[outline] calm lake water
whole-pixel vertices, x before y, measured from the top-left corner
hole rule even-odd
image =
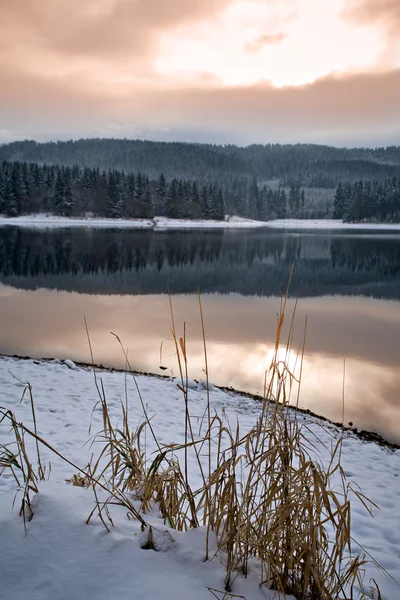
[[[308,321],[300,405],[335,420],[341,420],[343,376],[345,391],[345,421],[381,434],[391,441],[400,442],[400,234],[364,232],[299,232],[263,230],[161,232],[126,230],[67,229],[45,230],[4,227],[0,230],[0,353],[67,358],[90,362],[83,315],[87,318],[96,362],[109,366],[124,367],[124,358],[111,330],[121,337],[134,368],[149,372],[178,375],[171,336],[168,290],[173,294],[173,305],[178,333],[182,334],[185,321],[191,377],[202,378],[204,366],[197,290],[201,290],[208,348],[210,380],[215,383],[262,394],[265,370],[271,358],[281,294],[285,290],[292,263],[295,267],[288,310],[288,321],[297,295],[299,299],[295,321],[294,349],[300,347],[307,315]],[[160,363],[168,369],[159,371]]]

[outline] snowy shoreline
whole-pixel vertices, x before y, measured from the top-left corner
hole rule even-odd
[[[270,228],[282,229],[297,229],[334,230],[362,230],[391,231],[400,231],[400,223],[344,223],[340,220],[326,219],[311,219],[307,220],[295,219],[284,219],[266,222],[266,226]]]
[[[174,219],[170,219],[162,217],[155,217],[152,219],[117,219],[95,218],[76,218],[60,217],[53,215],[35,215],[37,214],[11,218],[0,216],[0,226],[8,225],[24,227],[51,228],[61,228],[78,227],[89,228],[144,229],[158,231],[162,231],[168,229],[196,229],[255,228],[266,227],[267,223],[236,217],[231,217],[225,221],[200,220],[196,221]]]
[[[49,481],[39,482],[39,493],[33,496],[34,517],[27,525],[27,537],[19,513],[20,495],[14,505],[16,486],[13,477],[0,476],[0,538],[2,545],[3,587],[14,600],[68,599],[72,597],[102,600],[112,597],[127,600],[133,596],[148,600],[159,596],[169,600],[185,600],[189,588],[191,600],[207,600],[210,596],[205,586],[222,589],[225,570],[218,557],[204,563],[204,528],[181,533],[167,528],[156,512],[146,514],[146,519],[160,535],[167,536],[170,542],[161,552],[142,551],[140,523],[126,518],[126,511],[121,507],[111,506],[113,525],[107,534],[98,518],[86,526],[85,522],[93,507],[92,490],[66,485],[66,481],[74,475],[74,469],[47,448],[41,447],[42,463],[52,462]],[[59,360],[31,360],[0,356],[0,405],[15,412],[17,420],[33,428],[29,393],[24,394],[25,382],[32,384],[39,435],[74,464],[84,468],[97,448],[87,440],[102,428],[103,419],[91,368]],[[367,565],[366,585],[372,576],[378,580],[384,600],[398,598],[399,588],[395,580],[400,572],[398,495],[400,476],[400,452],[365,442],[347,431],[343,438],[341,461],[347,480],[360,487],[369,499],[379,506],[380,510],[373,509],[373,519],[354,497],[352,503],[352,533],[356,541],[351,551],[357,553],[364,547],[394,579],[384,576],[374,564]],[[161,444],[181,443],[185,419],[182,394],[175,379],[138,375],[136,379]],[[133,381],[121,371],[102,370],[98,375],[106,393],[110,418],[119,422],[122,401],[127,390],[131,426],[135,427],[143,421],[143,413]],[[243,433],[250,429],[260,414],[260,404],[250,397],[213,387],[210,396],[211,407],[232,423],[238,422]],[[329,462],[330,450],[341,436],[340,428],[301,412],[298,416],[310,439],[310,452],[322,464]],[[259,589],[257,571],[252,569],[247,579],[237,576],[233,591],[249,600],[277,599],[277,595]],[[190,384],[189,402],[193,416],[202,415],[207,404],[207,396],[204,386]],[[10,428],[4,422],[0,427],[0,445],[10,442]],[[27,450],[34,455],[34,441],[26,438]],[[154,445],[150,437],[147,441],[150,461]]]
[[[16,217],[10,217],[0,216],[0,226],[8,225],[31,228],[65,228],[76,227],[87,228],[144,229],[158,231],[178,229],[251,229],[255,228],[274,229],[315,230],[355,230],[388,231],[400,231],[400,223],[344,223],[340,220],[324,219],[283,219],[264,222],[233,216],[227,216],[226,221],[170,219],[162,217],[155,217],[151,219],[139,219],[135,220],[123,219],[89,218],[72,218],[43,214],[35,214]]]
[[[2,359],[8,360],[25,361],[31,361],[35,364],[47,363],[50,364],[63,364],[73,370],[77,370],[81,369],[93,373],[93,369],[98,373],[115,373],[127,375],[127,371],[121,368],[112,367],[108,367],[102,364],[92,364],[79,361],[74,361],[70,359],[59,359],[52,357],[45,357],[35,358],[30,356],[10,355],[0,353],[0,364]],[[392,450],[396,450],[400,449],[400,445],[389,441],[379,434],[372,431],[359,429],[351,426],[344,426],[343,431],[348,435],[353,436],[368,443],[373,443]],[[341,429],[342,427],[341,423],[333,421],[324,416],[305,408],[296,407],[290,404],[287,408],[291,411],[295,411],[316,421]],[[237,396],[250,399],[258,402],[262,402],[262,396],[234,388],[230,386],[216,385],[210,383],[210,388],[220,391],[229,395]],[[139,371],[133,371],[134,376],[153,378],[166,382],[180,382],[179,378],[175,378],[164,374]]]

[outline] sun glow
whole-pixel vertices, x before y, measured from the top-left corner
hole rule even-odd
[[[268,81],[275,86],[297,86],[309,83],[330,73],[347,73],[352,71],[375,68],[383,51],[383,43],[379,30],[367,26],[355,28],[340,17],[341,3],[336,0],[301,0],[273,2],[239,0],[221,12],[216,19],[178,27],[163,33],[160,38],[159,55],[154,65],[160,75],[185,82],[208,83],[212,79],[226,86],[251,85]]]

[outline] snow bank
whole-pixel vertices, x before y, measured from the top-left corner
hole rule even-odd
[[[96,522],[88,526],[85,522],[93,507],[93,503],[90,491],[64,484],[55,484],[50,481],[41,485],[40,493],[34,497],[35,516],[29,524],[27,537],[16,511],[11,514],[10,509],[13,499],[11,494],[0,495],[2,568],[2,598],[13,600],[128,600],[134,599],[147,600],[208,600],[213,598],[204,586],[221,589],[225,569],[217,560],[204,564],[205,530],[192,530],[185,534],[170,530],[155,516],[149,518],[157,544],[157,552],[142,549],[143,539],[138,522],[126,518],[126,511],[116,506],[112,511],[114,526],[107,535],[101,524]],[[240,579],[236,589],[249,600],[260,600],[264,597],[252,577],[248,580]]]
[[[27,525],[28,534],[25,538],[22,520],[18,515],[18,500],[13,506],[15,483],[12,477],[0,476],[0,554],[2,558],[2,592],[7,591],[4,597],[16,600],[119,599],[210,600],[212,596],[205,586],[222,590],[225,571],[218,558],[204,564],[204,530],[194,530],[184,534],[169,530],[155,514],[145,516],[155,528],[159,552],[142,550],[143,542],[138,522],[126,518],[126,509],[111,507],[114,526],[108,534],[98,520],[84,524],[93,507],[93,496],[90,490],[69,486],[64,482],[74,474],[74,469],[44,447],[41,458],[52,465],[50,480],[41,484],[39,494],[33,497],[35,516]],[[19,420],[32,427],[29,394],[22,397],[23,389],[19,380],[32,383],[39,434],[76,465],[85,467],[97,448],[87,443],[90,423],[92,434],[102,429],[102,414],[99,406],[93,411],[97,398],[92,371],[81,367],[72,370],[65,362],[20,360],[2,356],[0,360],[0,405],[14,411]],[[342,464],[348,478],[379,506],[372,519],[358,502],[352,512],[353,536],[395,578],[400,576],[400,512],[398,506],[400,487],[400,453],[361,441],[349,432],[343,441]],[[182,395],[175,380],[138,375],[137,380],[160,443],[181,442],[184,434],[185,418]],[[143,419],[140,403],[133,381],[123,373],[103,371],[97,373],[105,388],[111,419],[119,419],[120,399],[125,397],[125,385],[128,389],[130,421],[134,429]],[[212,409],[224,414],[234,424],[239,421],[242,433],[249,431],[260,412],[260,403],[250,398],[213,388],[211,392]],[[334,425],[319,422],[317,418],[300,414],[298,418],[307,425],[314,454],[323,462],[328,460],[328,451],[341,433]],[[274,595],[258,587],[258,574],[251,571],[248,580],[238,575],[233,591],[249,600],[273,599]],[[374,576],[380,585],[384,600],[400,598],[400,589],[392,579],[382,576],[374,565],[368,565],[366,581]],[[190,412],[201,420],[206,406],[206,391],[199,385],[188,391]],[[0,445],[10,442],[9,427],[2,423],[0,427]],[[32,440],[27,439],[28,450],[34,451]],[[150,457],[152,448],[148,440]]]
[[[89,218],[70,218],[44,214],[35,214],[11,218],[0,216],[0,226],[9,225],[32,228],[57,228],[73,227],[96,228],[116,228],[149,229],[160,231],[171,229],[246,229],[260,228],[287,229],[344,230],[366,230],[389,231],[400,231],[400,223],[390,224],[358,223],[343,223],[339,220],[330,220],[326,219],[312,220],[290,219],[275,220],[266,222],[247,219],[240,217],[227,215],[224,221],[202,220],[169,219],[165,217],[154,217],[154,219],[139,219],[135,220],[123,219]]]
[[[95,218],[71,218],[45,214],[34,214],[32,215],[27,215],[11,218],[0,216],[0,226],[9,225],[31,228],[64,228],[69,227],[98,228],[123,228],[146,229],[151,229],[155,226],[152,220],[138,220]]]
[[[154,217],[154,219],[139,219],[135,220],[123,219],[89,218],[71,218],[42,214],[34,214],[11,218],[0,216],[0,226],[9,225],[31,228],[57,228],[73,227],[96,228],[120,228],[143,229],[152,229],[160,231],[168,229],[199,229],[252,228],[265,227],[267,223],[236,217],[228,217],[226,221],[200,220],[170,219],[163,217]]]
[[[265,224],[268,228],[299,229],[334,230],[375,230],[380,231],[391,230],[400,231],[400,223],[387,224],[365,223],[344,223],[340,220],[318,219],[309,219],[305,220],[297,219],[282,219],[278,220],[269,221]]]
[[[221,229],[232,228],[236,229],[247,228],[260,228],[268,226],[266,222],[259,221],[237,217],[227,215],[225,221],[200,220],[169,219],[162,217],[154,217],[155,230],[170,229]]]

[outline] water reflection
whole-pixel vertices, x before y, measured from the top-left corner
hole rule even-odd
[[[343,359],[346,358],[346,421],[383,434],[390,440],[400,442],[400,404],[399,400],[400,374],[398,367],[398,343],[400,331],[400,314],[398,302],[363,298],[331,297],[302,299],[298,305],[294,347],[300,344],[306,315],[309,321],[301,399],[301,405],[335,420],[340,420],[343,371]],[[101,296],[43,290],[26,291],[0,285],[0,352],[36,356],[72,357],[77,360],[90,361],[83,319],[84,313],[88,320],[96,362],[119,367],[123,366],[123,359],[117,343],[110,331],[118,333],[129,350],[129,356],[136,369],[159,373],[161,341],[170,339],[170,322],[168,300],[166,295],[134,296]],[[231,294],[227,296],[203,295],[211,379],[216,383],[256,393],[262,392],[264,371],[271,355],[280,300],[274,297],[260,298]],[[181,330],[186,320],[191,376],[201,378],[204,365],[197,300],[195,296],[174,296],[175,315]],[[163,362],[168,368],[167,373],[177,375],[172,341],[163,343]]]
[[[175,293],[194,293],[199,287],[203,292],[238,293],[245,295],[277,295],[285,288],[291,264],[296,263],[292,292],[301,296],[316,296],[330,294],[367,295],[375,297],[400,299],[400,234],[381,235],[325,232],[312,234],[269,231],[212,231],[158,232],[148,231],[71,229],[63,230],[30,230],[13,227],[5,227],[0,229],[0,281],[18,288],[33,289],[40,287],[96,294],[147,294],[164,293],[169,289]]]

